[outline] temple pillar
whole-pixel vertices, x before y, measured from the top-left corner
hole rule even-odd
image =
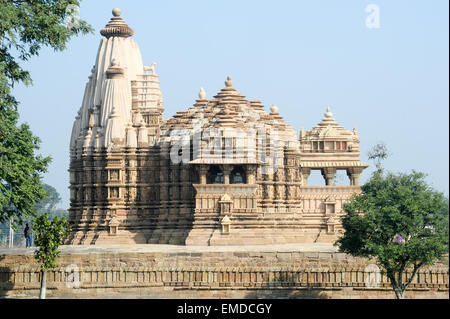
[[[352,176],[353,181],[353,185],[359,185],[359,180],[360,174],[353,174],[353,178]]]
[[[232,167],[227,165],[223,165],[222,171],[224,175],[224,184],[230,184],[230,176],[232,169]]]
[[[311,171],[311,169],[309,168],[302,168],[301,171],[302,173],[303,185],[306,186],[308,185],[308,179],[310,175]]]
[[[350,181],[350,185],[354,186],[358,186],[359,184],[359,179],[363,169],[359,168],[347,168],[347,176],[348,176]]]
[[[328,186],[330,186],[334,185],[334,178],[336,173],[336,169],[334,168],[324,168],[322,169],[321,170],[322,176],[323,176],[325,180],[325,184]]]
[[[256,182],[256,167],[252,166],[249,166],[246,173],[247,175],[247,184],[255,184]]]
[[[198,168],[199,177],[200,181],[200,184],[207,184],[207,177],[208,167],[204,165],[200,165]]]

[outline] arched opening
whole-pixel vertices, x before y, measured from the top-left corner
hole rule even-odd
[[[207,174],[207,184],[224,184],[224,175],[221,169],[217,166],[211,166]]]
[[[230,177],[230,183],[233,184],[246,184],[246,176],[245,169],[241,166],[236,166],[232,171]]]
[[[320,170],[321,169],[311,169],[311,171],[308,180],[308,186],[325,186],[325,182]]]
[[[336,172],[336,174],[334,180],[334,185],[337,186],[349,186],[350,184],[349,178],[347,175],[347,174],[346,170],[341,170],[339,168]]]

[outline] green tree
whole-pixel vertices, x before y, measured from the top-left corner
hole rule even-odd
[[[46,196],[38,203],[35,206],[38,212],[42,212],[46,211],[53,212],[56,208],[56,206],[61,200],[60,194],[57,191],[53,186],[46,184],[42,184],[42,188],[43,188],[46,194]]]
[[[61,198],[59,194],[55,188],[47,184],[43,184],[42,186],[46,193],[45,198],[35,205],[36,210],[38,215],[42,215],[48,213],[49,218],[58,217],[68,217],[68,212],[64,209],[56,209],[56,205],[60,202]],[[9,220],[8,222],[0,223],[0,246],[5,245],[9,240]],[[17,228],[14,234],[14,239],[13,241],[16,246],[23,244],[24,237],[23,235],[23,231],[17,231]],[[31,219],[25,219],[25,221],[31,224]]]
[[[388,278],[397,298],[403,298],[405,291],[420,268],[424,266],[433,264],[436,260],[444,258],[449,249],[449,210],[448,201],[442,193],[435,191],[428,186],[424,179],[425,174],[414,171],[409,174],[401,174],[385,173],[381,170],[377,170],[368,182],[361,187],[361,194],[356,194],[342,207],[346,213],[342,218],[342,225],[345,231],[344,235],[336,242],[341,252],[349,253],[354,256],[374,258]]]
[[[47,184],[43,184],[42,186],[46,193],[46,197],[40,202],[35,205],[38,215],[43,215],[41,214],[48,213],[49,218],[58,217],[68,217],[68,211],[64,209],[57,209],[56,207],[61,200],[61,196],[53,186]]]
[[[6,220],[11,220],[15,226],[23,224],[23,220],[36,215],[35,204],[41,201],[46,194],[41,184],[41,174],[45,172],[50,161],[50,157],[44,157],[34,154],[39,148],[40,142],[39,138],[35,137],[27,124],[18,125],[19,115],[17,110],[18,102],[12,94],[12,90],[17,83],[32,84],[30,74],[20,66],[20,61],[26,61],[33,56],[37,56],[42,47],[50,47],[57,51],[64,50],[71,37],[91,32],[92,28],[84,20],[78,20],[73,14],[75,9],[79,4],[79,0],[0,0],[0,223]]]
[[[379,170],[382,170],[382,161],[388,158],[389,154],[388,150],[384,142],[379,142],[374,146],[370,149],[367,155],[369,160],[371,160],[375,161],[376,168]]]
[[[61,218],[55,217],[50,221],[47,214],[44,214],[34,219],[33,226],[35,238],[35,245],[39,247],[35,252],[34,256],[41,264],[41,280],[40,299],[45,299],[46,291],[46,275],[48,270],[57,267],[56,260],[60,253],[59,246],[62,245],[65,238],[70,230],[68,221],[63,217]]]
[[[0,110],[0,218],[0,222],[11,220],[15,226],[22,224],[24,219],[34,216],[36,212],[35,204],[45,197],[45,192],[41,185],[41,173],[46,172],[46,167],[50,161],[50,157],[44,158],[33,153],[39,148],[39,139],[33,136],[27,125],[23,124],[17,127],[18,113],[11,110]]]

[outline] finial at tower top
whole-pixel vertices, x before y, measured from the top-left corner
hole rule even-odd
[[[120,8],[113,8],[112,12],[113,16],[118,17],[120,16],[122,12]]]
[[[232,87],[233,83],[233,82],[230,77],[231,76],[227,76],[227,80],[225,82],[226,87]]]
[[[120,8],[114,8],[112,11],[113,16],[107,25],[100,31],[101,35],[105,36],[106,38],[115,37],[122,37],[126,38],[131,36],[134,35],[134,31],[130,28],[120,16],[122,12]]]
[[[198,93],[199,99],[203,100],[206,99],[206,93],[205,91],[201,86],[200,90],[199,95]]]
[[[327,126],[331,125],[332,126],[336,126],[339,124],[335,121],[333,113],[331,112],[331,108],[329,107],[327,107],[326,112],[325,111],[324,117],[319,125],[320,126]]]
[[[273,104],[270,109],[271,113],[274,114],[278,114],[278,107],[274,104]]]

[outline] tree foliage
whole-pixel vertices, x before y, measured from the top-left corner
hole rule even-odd
[[[26,123],[18,127],[16,125],[18,118],[17,112],[9,111],[0,111],[0,210],[0,222],[8,220],[12,220],[14,224],[21,224],[25,218],[33,217],[36,213],[35,204],[45,197],[45,192],[41,185],[41,173],[46,172],[46,168],[50,160],[49,156],[45,158],[34,154],[35,150],[39,149],[39,139],[33,135]]]
[[[57,267],[56,262],[57,257],[60,255],[59,246],[62,245],[65,238],[70,230],[67,219],[63,217],[62,218],[54,217],[53,220],[49,220],[48,214],[43,214],[35,219],[33,223],[34,237],[35,245],[39,247],[35,252],[35,257],[41,264],[41,271],[45,272],[49,269]]]
[[[60,195],[54,187],[50,185],[46,184],[42,184],[43,189],[46,193],[45,197],[40,202],[35,205],[36,210],[38,215],[48,214],[49,219],[56,217],[62,218],[63,217],[68,217],[68,212],[64,209],[57,209],[56,206],[60,201],[61,199]],[[0,224],[0,246],[8,244],[10,234],[9,233],[9,221]],[[17,226],[14,233],[14,245],[24,246],[24,237],[22,231],[18,231]],[[31,223],[31,219],[25,219],[25,221]]]
[[[43,188],[46,194],[44,198],[38,203],[35,206],[38,212],[44,212],[46,211],[51,212],[55,210],[57,205],[61,200],[60,194],[57,191],[53,186],[46,184],[42,184],[42,188]]]
[[[73,13],[72,7],[80,5],[78,0],[0,0],[0,223],[6,220],[12,220],[15,225],[22,224],[24,219],[36,216],[35,204],[41,201],[45,196],[45,191],[41,185],[41,174],[45,172],[50,161],[50,157],[43,157],[34,153],[39,149],[40,142],[39,138],[35,137],[27,124],[18,125],[19,117],[17,109],[18,102],[12,94],[12,90],[16,83],[32,84],[30,74],[20,66],[20,61],[26,61],[33,56],[37,56],[42,47],[50,47],[57,51],[63,50],[72,36],[91,32],[92,28],[82,19],[67,27],[67,20]]]
[[[50,221],[47,213],[39,216],[34,220],[33,224],[35,240],[35,244],[39,248],[34,252],[34,256],[41,264],[41,271],[42,275],[41,279],[40,298],[45,300],[46,290],[46,274],[49,269],[57,267],[56,260],[60,256],[59,246],[63,244],[65,238],[70,230],[68,220],[64,217],[61,218],[55,217]]]
[[[425,174],[414,171],[409,174],[399,174],[387,173],[379,170],[374,173],[369,181],[361,187],[361,194],[356,194],[342,207],[346,213],[341,220],[345,233],[336,243],[342,252],[361,257],[375,258],[377,262],[385,271],[398,298],[402,298],[404,292],[413,279],[417,271],[424,265],[430,265],[438,259],[442,259],[444,255],[448,254],[449,245],[449,213],[448,200],[439,192],[435,191],[428,186],[424,179]],[[410,270],[408,278],[404,278],[406,270]]]
[[[379,142],[374,146],[370,149],[367,155],[369,160],[374,160],[376,166],[378,170],[382,170],[382,161],[388,158],[389,154],[387,148],[387,147],[384,142]]]
[[[9,94],[12,86],[18,82],[31,83],[31,78],[29,73],[21,68],[17,60],[27,61],[30,57],[37,55],[43,46],[51,47],[56,51],[61,51],[65,49],[67,43],[71,37],[81,34],[85,34],[93,30],[86,22],[82,20],[68,28],[66,21],[72,16],[73,12],[72,8],[79,5],[79,0],[0,0],[0,36],[1,40],[0,51],[0,63],[1,85],[0,90],[5,94]]]

